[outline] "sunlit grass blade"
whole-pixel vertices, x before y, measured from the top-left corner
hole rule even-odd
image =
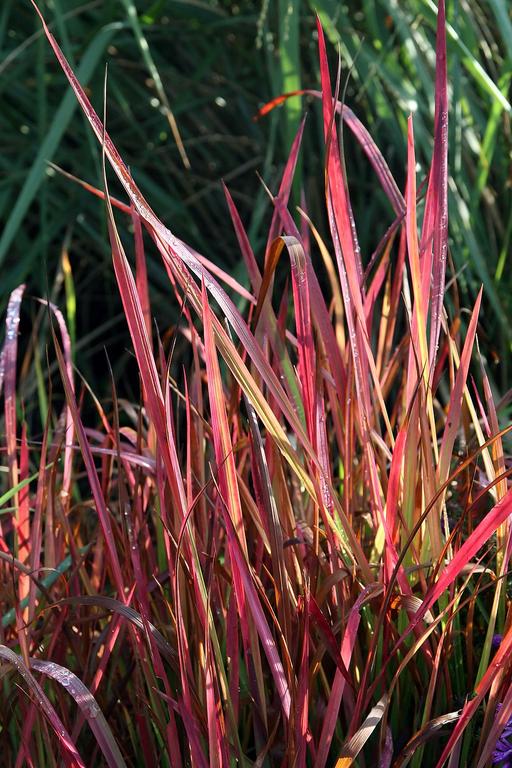
[[[441,314],[443,305],[448,242],[448,96],[445,18],[445,0],[440,0],[438,7],[437,30],[434,134],[434,149],[427,193],[426,207],[433,206],[432,224],[433,230],[432,299],[430,345],[430,358],[434,359],[437,353],[441,328]],[[431,234],[427,231],[426,237],[429,241]]]
[[[426,613],[440,597],[444,591],[457,577],[465,565],[470,562],[481,547],[485,544],[500,525],[506,520],[512,509],[512,493],[510,489],[507,494],[486,516],[461,546],[450,562],[444,568],[435,584],[430,587],[424,597],[422,605],[415,614],[407,629],[408,634],[423,619]]]
[[[60,746],[62,757],[66,765],[70,768],[85,768],[85,764],[77,750],[75,745],[70,735],[64,726],[50,701],[21,658],[10,649],[3,645],[0,645],[0,657],[6,662],[14,667],[16,671],[24,678],[30,692],[34,697],[37,707],[48,720],[51,725]]]
[[[50,677],[63,686],[74,699],[87,721],[105,758],[109,768],[125,768],[126,764],[104,716],[94,698],[80,679],[69,670],[57,664],[36,659],[30,659],[31,668]]]
[[[335,104],[336,113],[342,115],[343,120],[354,134],[373,167],[380,182],[397,215],[404,213],[405,207],[403,198],[396,183],[382,154],[368,130],[358,118],[350,107],[337,100]],[[309,89],[304,89],[298,91],[282,94],[266,104],[259,110],[258,115],[263,116],[269,113],[273,109],[296,95],[310,95],[322,100],[322,92]]]
[[[64,467],[63,482],[61,494],[64,505],[67,507],[70,495],[74,437],[72,412],[68,404],[66,408],[64,442]],[[59,308],[50,302],[41,300],[41,303],[46,304],[56,320],[59,330],[62,342],[62,349],[65,363],[67,378],[69,382],[71,391],[74,393],[74,378],[72,338],[69,332],[63,316]]]
[[[65,157],[73,192],[84,213],[61,236],[73,274],[77,332],[87,309],[90,261],[84,260],[84,232],[106,251],[105,286],[126,327],[110,338],[106,324],[74,343],[61,310],[69,300],[63,261],[27,337],[18,338],[24,361],[17,366],[11,322],[0,362],[0,387],[6,383],[1,500],[0,559],[4,645],[26,664],[72,681],[75,697],[47,678],[44,687],[76,750],[92,748],[90,760],[197,768],[293,763],[301,768],[356,764],[434,768],[444,751],[443,729],[451,728],[450,768],[483,757],[478,739],[495,738],[494,710],[502,702],[508,717],[507,679],[511,648],[506,592],[511,506],[508,411],[510,395],[498,402],[494,337],[486,324],[494,293],[478,290],[470,269],[462,273],[460,239],[477,245],[486,232],[494,256],[504,223],[502,200],[488,201],[507,177],[493,164],[484,182],[480,158],[506,149],[507,137],[496,133],[496,114],[483,147],[488,92],[481,89],[476,112],[472,82],[446,61],[444,5],[439,6],[436,56],[430,4],[425,5],[425,28],[412,8],[364,0],[360,16],[318,0],[317,53],[304,71],[322,90],[287,88],[313,105],[311,119],[295,123],[291,147],[276,145],[278,112],[272,114],[268,150],[262,162],[262,188],[251,211],[250,190],[230,181],[223,191],[235,238],[199,189],[199,173],[213,172],[210,134],[189,140],[190,128],[232,108],[220,77],[216,96],[191,111],[176,89],[176,114],[187,132],[187,153],[203,152],[204,169],[181,175],[190,195],[185,201],[173,167],[181,164],[176,146],[152,145],[134,100],[157,84],[137,81],[150,66],[132,72],[133,104],[124,99],[117,70],[105,84],[103,121],[76,76],[58,3],[56,25],[67,59],[44,21],[40,51],[54,54],[103,153],[103,184]],[[3,685],[11,701],[0,741],[7,762],[52,768],[63,748],[34,700],[25,701],[10,674]],[[473,57],[486,63],[491,80],[504,62],[501,47],[478,52],[478,31],[490,43],[497,35],[485,11],[455,20]],[[164,8],[155,3],[123,37],[152,45],[164,83],[159,33]],[[106,346],[110,382],[77,375],[83,345]],[[271,6],[260,11],[258,38],[270,57]],[[184,238],[182,210],[199,202],[205,215]],[[326,37],[340,46],[341,58],[333,94]],[[294,19],[293,56],[314,19],[310,13]],[[45,239],[51,218],[46,191],[34,221]],[[215,16],[219,30],[232,27],[231,12],[196,7],[195,13]],[[84,721],[97,705],[109,724],[95,735]],[[241,260],[217,258],[224,236],[239,246]],[[91,222],[86,205],[106,211],[105,237]],[[455,214],[450,228],[454,275],[447,251],[447,186]],[[162,194],[154,159],[167,169],[174,192]],[[133,129],[147,151],[143,163],[128,136]],[[486,212],[470,206],[472,176]],[[257,125],[249,147],[263,141],[267,125]],[[455,107],[448,137],[446,119],[448,91]],[[11,15],[0,9],[0,46]],[[179,64],[194,79],[194,52]],[[23,335],[33,304],[26,304],[19,327]],[[172,24],[175,33],[188,13],[183,6]],[[314,191],[317,172],[323,173],[323,195]],[[261,81],[250,98],[267,98]],[[369,40],[357,39],[365,24],[372,28]],[[324,164],[314,146],[318,138],[325,148]],[[288,102],[286,93],[260,111]],[[494,632],[506,635],[497,652]],[[347,65],[352,75],[340,97]],[[241,78],[237,110],[245,103]],[[39,94],[48,85],[38,72]]]
[[[3,355],[5,428],[6,448],[9,470],[11,487],[17,486],[18,482],[17,426],[16,378],[18,335],[18,330],[20,319],[20,310],[22,298],[25,290],[25,285],[21,285],[13,291],[10,297],[7,309],[5,341]],[[14,505],[17,511],[19,508],[19,500],[17,491],[14,496]]]
[[[240,614],[244,617],[244,608],[246,600],[265,652],[267,656],[279,695],[285,716],[290,717],[290,693],[282,663],[278,655],[275,643],[265,618],[243,556],[247,553],[247,547],[241,514],[231,442],[225,412],[224,400],[210,314],[211,312],[203,285],[203,318],[207,363],[209,395],[220,486],[227,506],[228,515],[226,522],[229,537],[236,537],[230,544],[230,554],[234,570],[235,587]]]
[[[344,746],[341,754],[336,763],[336,768],[349,768],[353,763],[365,744],[379,724],[389,699],[385,693],[376,705],[372,708],[364,722],[358,731],[354,735]]]
[[[443,434],[439,456],[438,474],[441,485],[447,479],[450,467],[450,462],[457,431],[457,426],[460,422],[460,415],[463,399],[463,393],[467,380],[471,353],[475,345],[475,338],[482,295],[482,288],[477,297],[467,332],[466,337],[454,386],[451,393],[446,425]]]

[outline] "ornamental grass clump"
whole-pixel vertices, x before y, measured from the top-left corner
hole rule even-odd
[[[299,125],[278,191],[268,193],[272,215],[264,254],[254,253],[229,189],[225,198],[250,283],[246,288],[179,239],[152,211],[44,21],[44,31],[102,148],[105,164],[103,191],[76,179],[105,202],[113,265],[140,380],[140,402],[127,402],[110,371],[112,398],[101,404],[73,367],[73,346],[57,302],[43,301],[38,312],[51,331],[47,380],[38,338],[27,339],[23,365],[17,365],[18,329],[23,337],[22,285],[10,297],[0,373],[4,397],[4,447],[7,481],[1,501],[2,641],[0,652],[5,705],[0,740],[6,765],[227,766],[484,766],[504,752],[512,700],[509,678],[512,614],[507,589],[512,503],[502,429],[477,341],[482,309],[481,291],[469,311],[461,311],[455,278],[448,280],[448,105],[444,2],[438,11],[433,148],[429,173],[417,186],[413,116],[409,117],[405,183],[402,191],[368,131],[339,96],[339,74],[333,89],[322,27],[317,27],[322,90],[311,94],[320,100],[325,152],[324,180],[328,233],[309,219],[306,205],[290,211],[289,202],[305,124]],[[349,130],[362,147],[375,174],[375,184],[390,203],[374,254],[361,254],[350,204],[350,169],[345,170],[340,132]],[[152,315],[145,253],[159,254],[180,319],[169,334]],[[33,369],[39,385],[44,427],[42,435],[31,435],[22,394]],[[134,244],[122,243],[115,222],[121,215],[131,220]],[[114,171],[127,196],[123,202],[109,193],[107,165]]]

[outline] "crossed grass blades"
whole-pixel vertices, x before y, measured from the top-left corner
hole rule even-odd
[[[305,125],[300,122],[273,206],[261,270],[228,188],[225,197],[250,281],[249,290],[172,234],[149,207],[42,17],[44,32],[104,153],[104,190],[86,187],[105,201],[112,262],[141,382],[139,404],[118,399],[113,376],[111,400],[101,404],[73,367],[73,343],[63,314],[52,301],[41,302],[53,337],[48,392],[36,333],[28,343],[23,362],[18,361],[18,336],[23,333],[23,284],[10,295],[0,370],[4,401],[5,492],[1,498],[2,643],[0,649],[4,705],[0,736],[3,757],[8,765],[189,765],[398,766],[487,765],[512,711],[509,665],[512,650],[511,611],[507,590],[512,504],[506,443],[477,341],[482,292],[468,315],[444,307],[459,307],[455,280],[446,283],[448,216],[448,101],[444,3],[438,8],[434,150],[426,183],[417,189],[413,117],[409,117],[405,189],[402,194],[375,142],[354,113],[339,101],[339,72],[333,90],[322,26],[317,26],[325,155],[325,202],[331,241],[322,240],[307,212],[307,200],[293,213],[288,205]],[[354,132],[390,205],[377,251],[361,255],[340,145],[341,130]],[[148,244],[160,254],[181,318],[171,334],[154,333],[145,257]],[[33,375],[38,382],[43,434],[30,435],[21,394],[25,378]],[[129,217],[133,228],[134,270],[117,231],[116,216]],[[125,203],[108,194],[107,161],[127,194]],[[176,340],[187,347],[186,365],[173,364]],[[289,273],[283,291],[273,296],[276,273]],[[82,416],[88,400],[97,414],[91,428]],[[245,300],[242,315],[232,297]]]

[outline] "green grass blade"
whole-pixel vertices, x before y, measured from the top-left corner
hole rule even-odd
[[[14,206],[8,218],[0,238],[0,267],[5,261],[7,256],[10,252],[21,224],[41,185],[45,179],[47,161],[51,160],[63,136],[69,125],[78,105],[72,92],[68,91],[63,98],[60,106],[53,118],[50,130],[40,147]],[[118,23],[113,23],[101,29],[89,45],[78,68],[77,73],[82,83],[88,83],[101,61],[107,47],[116,33],[122,26]]]

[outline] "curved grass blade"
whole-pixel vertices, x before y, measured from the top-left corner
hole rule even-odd
[[[69,502],[69,498],[70,494],[73,451],[72,445],[74,437],[73,428],[73,418],[70,406],[66,405],[66,419],[64,441],[64,464],[61,497],[66,506]],[[64,357],[67,375],[71,390],[74,394],[75,389],[74,382],[73,353],[71,339],[64,317],[58,307],[51,302],[43,299],[38,299],[42,304],[48,306],[55,318],[59,327],[62,343]]]
[[[175,663],[177,659],[176,652],[154,625],[148,621],[144,622],[140,614],[128,605],[123,603],[116,599],[102,595],[94,596],[82,596],[62,598],[52,605],[58,606],[67,604],[72,605],[85,605],[97,607],[112,611],[124,617],[140,630],[144,631],[148,628],[161,653],[166,657],[168,661]]]
[[[31,693],[34,697],[37,707],[45,716],[48,720],[54,731],[58,742],[62,751],[62,756],[66,765],[70,768],[85,768],[85,765],[72,740],[70,735],[66,729],[48,698],[39,684],[35,679],[21,657],[16,654],[10,649],[3,645],[0,645],[0,658],[13,666],[16,670],[24,679]]]
[[[356,139],[367,156],[397,216],[402,215],[405,211],[405,203],[394,178],[383,156],[370,133],[351,109],[336,99],[335,104],[336,113],[342,115],[343,120],[353,133]],[[309,95],[322,100],[322,92],[310,89],[304,89],[299,91],[282,94],[264,105],[258,112],[258,116],[263,116],[282,103],[298,94]]]
[[[175,237],[161,222],[151,209],[133,180],[129,171],[123,161],[96,113],[45,22],[35,2],[31,0],[39,15],[49,41],[97,138],[104,147],[105,154],[115,171],[139,214],[155,240],[168,268],[174,273],[189,295],[189,299],[197,312],[201,313],[201,303],[200,292],[188,273],[188,269],[205,283],[208,290],[217,300],[230,324],[261,373],[298,438],[311,453],[313,453],[303,429],[276,376],[234,304],[217,282],[182,241]],[[214,322],[214,329],[224,357],[230,368],[233,352],[237,361],[239,358],[222,327],[218,322]],[[266,408],[260,407],[261,397],[251,395],[263,421],[268,422]],[[287,458],[291,459],[291,448],[287,439],[279,438],[278,443],[285,451]],[[244,364],[240,360],[234,368],[235,376],[239,377],[239,367]],[[225,346],[231,346],[232,350],[228,354]],[[297,467],[297,463],[292,459],[292,466]]]
[[[66,668],[54,662],[30,658],[30,667],[50,677],[64,687],[76,702],[80,710],[86,719],[104,756],[109,768],[126,768],[126,764],[123,758],[109,726],[99,706],[87,687],[76,675]]]
[[[341,754],[335,765],[338,768],[349,768],[352,764],[378,725],[388,705],[388,697],[385,693],[376,705],[372,709],[358,731],[350,739],[344,746]]]

